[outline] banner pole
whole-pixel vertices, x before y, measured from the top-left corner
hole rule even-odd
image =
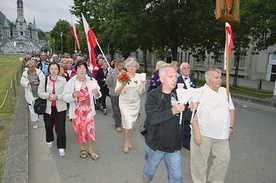
[[[100,46],[97,40],[95,39],[96,42],[104,58],[107,63],[109,68],[111,67],[107,59]]]
[[[225,52],[226,56],[226,88],[228,103],[229,101],[229,62],[228,51],[229,53],[228,46],[228,34],[227,30],[225,30],[226,32],[226,54]]]

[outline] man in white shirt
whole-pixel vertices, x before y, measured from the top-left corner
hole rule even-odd
[[[200,99],[197,112],[192,123],[193,130],[191,144],[191,170],[192,178],[194,183],[203,183],[210,182],[223,183],[226,175],[230,158],[229,140],[233,134],[235,122],[235,109],[230,94],[226,92],[226,88],[221,87],[222,80],[221,77],[221,70],[216,68],[212,68],[205,72],[205,76],[206,84],[202,87],[203,93]],[[214,158],[208,177],[206,177],[208,159],[210,152],[211,150]]]

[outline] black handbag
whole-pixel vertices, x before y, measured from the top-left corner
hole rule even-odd
[[[46,110],[47,103],[47,99],[45,99],[37,98],[35,101],[34,105],[34,109],[35,113],[40,114],[44,114]],[[46,92],[47,78],[46,76],[45,83],[45,90]]]

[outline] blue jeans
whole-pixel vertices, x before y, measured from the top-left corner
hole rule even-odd
[[[163,160],[164,160],[167,170],[168,174],[168,183],[183,183],[182,164],[182,155],[180,150],[175,151],[170,153],[157,150],[155,151],[146,145],[145,150],[146,148],[146,153],[145,157],[146,161],[146,164],[143,171],[143,177],[151,181],[153,178],[158,166],[162,159]]]

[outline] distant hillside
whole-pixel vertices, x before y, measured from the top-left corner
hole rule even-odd
[[[0,24],[4,25],[4,22],[5,16],[0,10]],[[10,26],[11,21],[9,21],[8,17],[7,20]]]

